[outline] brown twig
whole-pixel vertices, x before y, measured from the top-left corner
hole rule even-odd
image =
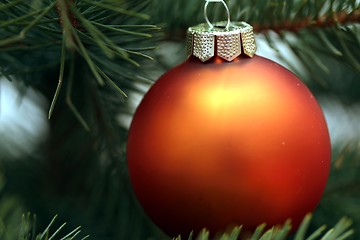
[[[66,17],[68,18],[71,24],[74,28],[78,28],[79,26],[79,24],[73,13],[70,11],[71,7],[74,3],[74,0],[58,0],[57,3],[57,7],[58,13],[60,17],[60,23],[65,29],[64,18]]]
[[[325,28],[334,26],[338,24],[343,25],[353,23],[360,23],[360,9],[358,9],[350,13],[348,13],[343,11],[341,12],[334,13],[330,15],[325,15],[321,16],[316,19],[310,17],[291,22],[289,21],[275,23],[267,24],[263,24],[261,25],[256,23],[252,24],[255,32],[263,32],[271,30],[277,32],[277,33],[285,31],[297,32],[305,28],[314,27]]]

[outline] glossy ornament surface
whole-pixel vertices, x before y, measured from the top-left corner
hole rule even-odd
[[[196,232],[205,227],[214,233],[235,225],[243,225],[249,231],[265,221],[269,226],[284,223],[286,219],[291,218],[294,226],[298,225],[306,213],[313,211],[322,196],[329,173],[331,146],[327,127],[322,111],[313,95],[297,77],[283,67],[272,61],[256,55],[252,58],[237,58],[231,62],[225,62],[217,58],[205,63],[192,57],[180,65],[167,72],[155,83],[144,97],[135,114],[129,132],[127,150],[129,172],[133,188],[138,199],[148,216],[165,232],[171,236],[176,236],[181,233],[185,238],[192,229]]]

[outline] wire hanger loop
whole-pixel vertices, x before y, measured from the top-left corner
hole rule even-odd
[[[214,26],[210,21],[207,15],[207,8],[209,3],[211,2],[218,3],[222,3],[225,8],[225,9],[227,13],[227,23],[225,27],[227,31],[228,29],[229,31],[230,21],[230,12],[227,5],[224,1],[225,0],[205,0],[204,11],[204,13],[205,19],[210,29],[213,29],[214,27]]]

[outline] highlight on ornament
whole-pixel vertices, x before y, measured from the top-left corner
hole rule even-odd
[[[331,147],[327,125],[322,110],[310,90],[291,72],[271,60],[255,55],[256,48],[253,30],[249,24],[242,22],[230,22],[227,28],[227,21],[213,24],[206,23],[188,28],[188,59],[159,78],[144,96],[135,113],[129,131],[127,149],[127,154],[130,179],[135,193],[141,205],[152,221],[171,237],[180,235],[186,238],[192,230],[195,234],[205,228],[213,234],[223,231],[232,226],[242,225],[244,229],[251,232],[260,224],[265,223],[270,227],[284,223],[287,219],[291,219],[293,228],[296,229],[306,214],[313,211],[319,202],[326,185],[330,168]]]

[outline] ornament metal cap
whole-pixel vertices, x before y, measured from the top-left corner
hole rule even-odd
[[[226,4],[223,0],[205,0],[204,12],[206,23],[204,23],[188,28],[187,35],[187,52],[188,56],[193,55],[198,58],[203,62],[204,62],[216,55],[228,61],[232,61],[242,53],[242,50],[248,56],[252,58],[256,51],[256,44],[252,26],[245,22],[231,22],[229,10]],[[209,2],[222,2],[227,12],[228,17],[227,21],[218,22],[214,24],[210,22],[207,16],[207,7]]]

